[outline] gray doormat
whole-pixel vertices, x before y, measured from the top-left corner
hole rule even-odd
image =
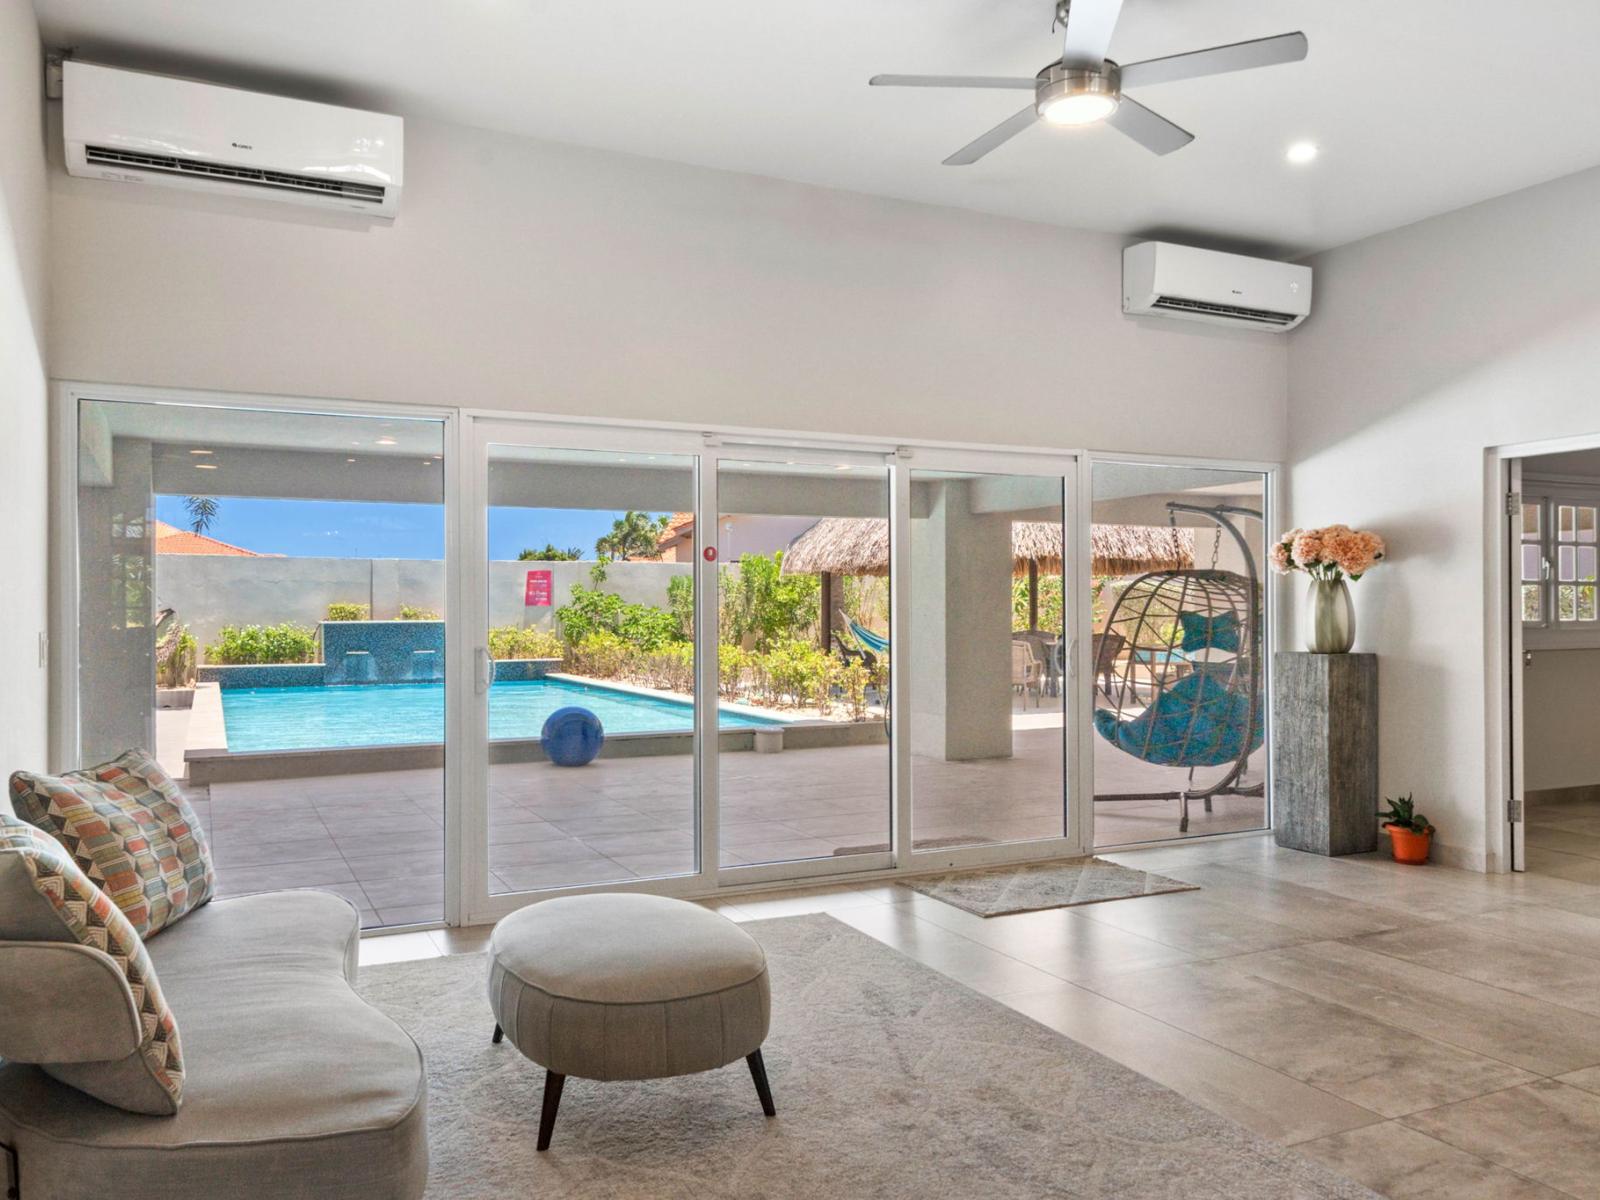
[[[954,873],[904,880],[898,884],[984,917],[1090,904],[1149,895],[1195,890],[1198,886],[1094,857],[1087,857],[1059,862]]]
[[[429,1072],[430,1200],[753,1200],[1064,1200],[1377,1200],[1359,1187],[826,916],[800,916],[746,924],[766,949],[772,980],[772,1033],[763,1049],[778,1116],[763,1117],[744,1062],[699,1075],[643,1082],[568,1080],[550,1151],[534,1151],[544,1072],[507,1042],[492,1046],[484,956],[464,955],[361,969],[359,991],[412,1032],[423,1048]]]

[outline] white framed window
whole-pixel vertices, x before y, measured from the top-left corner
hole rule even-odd
[[[1564,642],[1573,634],[1600,638],[1600,485],[1540,484],[1537,491],[1524,491],[1521,528],[1521,602],[1524,627],[1546,630]]]

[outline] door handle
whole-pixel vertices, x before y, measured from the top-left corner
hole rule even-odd
[[[493,672],[493,663],[487,647],[477,647],[475,654],[476,661],[475,682],[475,691],[479,696],[488,692],[491,683]]]

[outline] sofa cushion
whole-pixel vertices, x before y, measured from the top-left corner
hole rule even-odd
[[[68,857],[59,843],[34,828],[0,819],[0,940],[19,943],[70,944],[89,948],[108,959],[116,972],[77,973],[78,964],[71,965],[74,980],[93,990],[82,994],[60,990],[66,979],[53,968],[37,975],[10,972],[0,975],[0,1005],[9,1009],[12,1028],[0,1053],[38,1062],[47,1073],[99,1100],[136,1113],[166,1115],[179,1111],[185,1071],[177,1026],[145,946],[119,909]],[[133,1043],[114,1057],[94,1057],[108,1047]],[[136,1038],[127,1027],[129,1003],[138,1021]],[[117,1029],[85,1028],[85,1024],[116,1020]],[[51,967],[69,967],[65,960],[51,960]]]
[[[111,762],[56,777],[16,771],[9,782],[12,802],[19,816],[58,839],[93,881],[109,894],[141,937],[148,938],[209,900],[215,883],[210,854],[197,819],[178,787],[146,751],[132,750]]]
[[[115,1196],[122,1200],[166,1199],[177,1190],[204,1196],[248,1196],[255,1200],[414,1200],[426,1184],[425,1079],[420,1052],[407,1033],[351,990],[360,921],[354,908],[339,896],[315,891],[285,891],[212,902],[150,943],[150,952],[174,1006],[182,1013],[189,1074],[183,1108],[174,1118],[154,1121],[98,1106],[27,1066],[0,1066],[0,1140],[17,1146],[24,1196]]]

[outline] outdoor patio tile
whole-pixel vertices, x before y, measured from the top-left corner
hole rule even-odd
[[[656,831],[693,829],[692,823],[674,819],[669,815],[656,815],[635,812],[602,816],[569,817],[552,818],[551,823],[570,836],[584,837],[627,834]]]
[[[1404,1125],[1457,1147],[1468,1150],[1505,1168],[1576,1197],[1600,1197],[1600,1096],[1547,1079],[1405,1117]]]
[[[297,838],[261,838],[220,835],[213,840],[211,849],[217,868],[223,869],[303,862],[342,858],[340,850],[331,837],[324,833],[317,837]]]
[[[337,836],[342,831],[351,832],[378,829],[391,833],[424,832],[437,835],[439,822],[401,800],[396,804],[368,803],[330,808],[317,807],[318,814],[324,825]]]
[[[609,859],[592,858],[580,861],[497,868],[494,873],[503,883],[503,892],[531,891],[539,889],[626,881],[635,878],[631,872]]]
[[[399,879],[366,881],[362,886],[372,904],[382,916],[386,909],[419,905],[428,903],[443,904],[444,875],[437,874]]]
[[[1393,1200],[1560,1200],[1567,1195],[1397,1122],[1388,1121],[1297,1144],[1297,1151]]]
[[[640,878],[651,878],[694,873],[695,866],[692,849],[670,853],[628,856],[624,855],[614,856],[614,861]]]
[[[586,836],[580,840],[595,852],[608,856],[650,854],[661,853],[672,850],[689,850],[693,848],[695,839],[693,829],[663,829],[637,833]]]
[[[1379,1115],[1214,1044],[1086,990],[1061,983],[1046,990],[1003,995],[998,998],[1007,1006],[1273,1141],[1290,1144],[1380,1122]]]
[[[346,858],[346,862],[358,881],[381,880],[430,875],[439,873],[443,866],[443,845],[436,850]]]
[[[335,857],[330,859],[299,861],[251,867],[218,867],[216,872],[218,896],[228,896],[283,889],[315,887],[356,882],[356,878],[352,869],[343,858]]]
[[[389,832],[380,826],[368,828],[336,828],[332,834],[341,852],[347,857],[366,857],[384,854],[434,851],[442,848],[444,839],[441,829],[435,828]]]
[[[498,872],[505,868],[564,862],[572,862],[603,857],[590,846],[577,839],[549,840],[500,844],[492,842],[489,852],[491,870]]]
[[[1527,1082],[1536,1076],[1507,1064],[1388,1025],[1367,1012],[1344,1007],[1247,974],[1224,959],[1111,976],[1084,985],[1102,995],[1386,1117],[1395,1117]]]
[[[809,838],[798,838],[764,842],[742,843],[732,844],[728,847],[751,863],[759,863],[797,861],[811,858],[832,857],[835,846],[831,843]]]
[[[559,826],[539,818],[533,818],[526,820],[490,820],[490,844],[508,844],[520,842],[563,840],[569,836]]]

